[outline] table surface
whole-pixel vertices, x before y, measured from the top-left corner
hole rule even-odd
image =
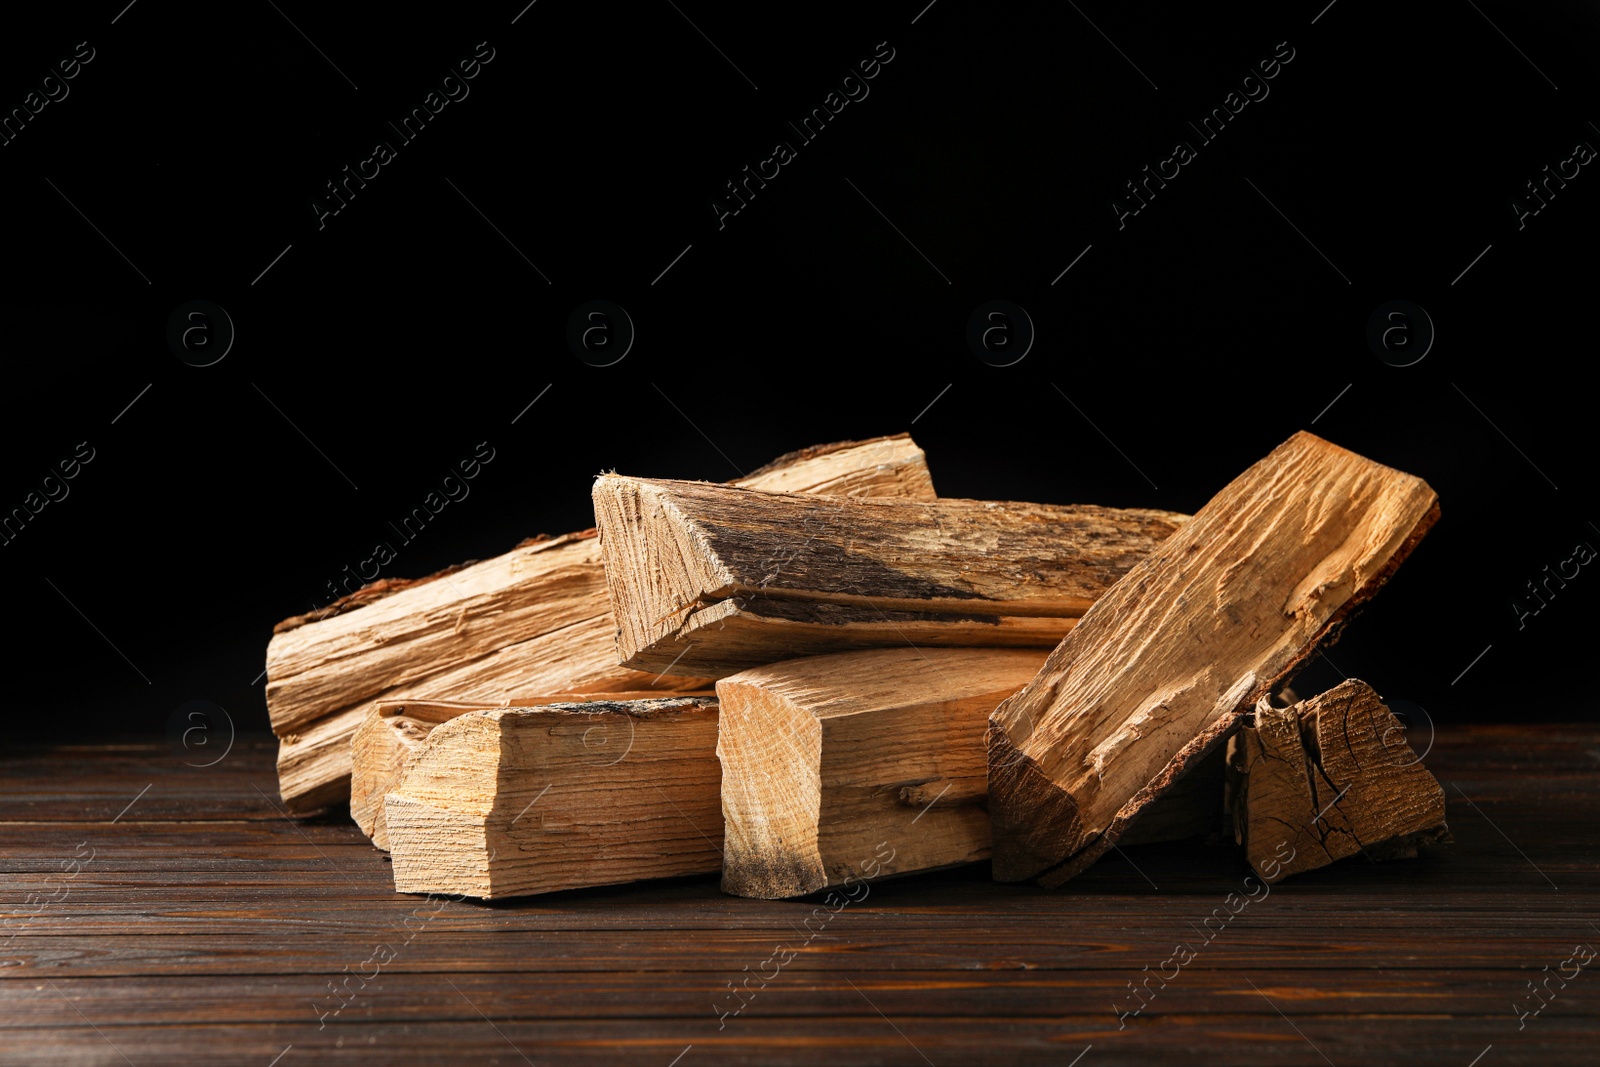
[[[1447,1064],[1456,1067],[1600,1062],[1600,962],[1581,966],[1600,943],[1600,727],[1499,725],[1441,728],[1425,761],[1446,789],[1453,844],[1414,860],[1377,865],[1359,857],[1261,891],[1233,847],[1193,843],[1128,847],[1059,890],[991,883],[986,864],[885,882],[835,913],[815,900],[771,903],[723,896],[713,876],[571,892],[491,904],[394,894],[387,860],[344,818],[291,822],[278,809],[271,740],[242,737],[214,767],[194,768],[165,744],[88,745],[7,750],[0,762],[0,1062],[38,1064],[534,1063],[625,1062],[637,1067],[715,1064],[1251,1064]]]

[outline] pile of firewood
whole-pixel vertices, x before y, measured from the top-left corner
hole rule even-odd
[[[1356,854],[1389,859],[1446,837],[1443,792],[1406,743],[1403,727],[1369,686],[1355,679],[1290,706],[1282,686],[1393,573],[1440,514],[1435,493],[1422,481],[1300,432],[1233,480],[1194,516],[1158,511],[937,498],[922,451],[905,435],[805,449],[727,485],[601,475],[592,488],[597,529],[525,542],[506,554],[415,581],[380,581],[318,613],[280,622],[268,650],[268,694],[283,802],[301,816],[347,801],[356,823],[392,860],[397,890],[493,898],[718,871],[726,892],[769,899],[991,858],[996,879],[1060,884],[1116,845],[1232,831],[1253,868],[1269,882]]]

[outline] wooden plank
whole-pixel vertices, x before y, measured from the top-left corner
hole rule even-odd
[[[0,755],[0,811],[40,816],[0,825],[0,1062],[269,1064],[357,1059],[383,1063],[578,1062],[780,1063],[1035,1064],[1260,1063],[1387,1067],[1396,1062],[1458,1066],[1502,1064],[1588,1063],[1600,1014],[1585,971],[1530,1018],[1528,981],[1553,975],[1577,944],[1600,941],[1589,920],[1600,908],[1600,730],[1588,724],[1443,725],[1428,745],[1413,726],[1411,742],[1455,799],[1452,849],[1423,854],[1403,871],[1351,861],[1300,874],[1234,915],[1170,981],[1173,946],[1220,922],[1206,918],[1260,882],[1234,854],[1195,841],[1132,847],[1085,872],[1067,894],[992,882],[980,864],[874,883],[805,941],[827,899],[766,902],[722,895],[714,875],[561,893],[488,905],[448,899],[407,943],[406,919],[441,903],[392,893],[387,864],[347,822],[284,820],[251,783],[271,793],[272,749],[245,743],[212,769],[179,768],[166,745],[11,750]],[[328,984],[361,972],[379,943],[400,951],[322,1030]],[[730,984],[770,970],[776,945],[797,952],[738,1015],[727,1014]],[[65,883],[57,862],[85,839],[100,850]],[[1144,1008],[1122,1020],[1131,983],[1148,989]],[[33,916],[30,894],[68,891]],[[121,808],[154,777],[154,788],[115,823]]]
[[[262,1067],[278,1055],[311,1063],[369,1060],[406,1067],[484,1062],[546,1067],[631,1061],[668,1067],[702,1064],[760,1064],[764,1067],[880,1067],[885,1064],[958,1064],[976,1067],[1074,1067],[1072,1061],[1089,1050],[1076,1067],[1149,1067],[1151,1063],[1206,1062],[1236,1067],[1264,1063],[1279,1067],[1394,1067],[1467,1067],[1491,1045],[1495,1048],[1477,1067],[1534,1067],[1548,1063],[1585,1064],[1593,1060],[1592,1018],[1542,1020],[1536,1035],[1520,1040],[1503,1015],[1430,1017],[1335,1014],[1297,1018],[1292,1026],[1277,1014],[1232,1011],[1177,1015],[1121,1031],[1097,1011],[992,1021],[972,1014],[932,1019],[874,1015],[839,1020],[740,1018],[718,1033],[715,1022],[672,1020],[514,1020],[489,1024],[464,1002],[461,1017],[447,1021],[330,1024],[327,1030],[285,1024],[118,1027],[99,1034],[88,1026],[34,1030],[17,1051],[39,1067],[123,1064],[122,1051],[135,1063]],[[1245,984],[1229,1000],[1259,996]]]
[[[739,1018],[875,1018],[874,1005],[891,1016],[921,1019],[958,1016],[1013,1020],[1106,1011],[1117,1030],[1108,997],[1120,990],[1127,1001],[1124,972],[999,970],[969,975],[929,969],[786,973]],[[336,1018],[340,1025],[356,1022],[432,1022],[470,1016],[471,1004],[494,1019],[681,1019],[693,1024],[716,1019],[712,1009],[728,1002],[725,974],[708,971],[686,972],[665,983],[659,973],[574,973],[552,982],[548,971],[537,981],[509,981],[506,974],[455,973],[447,986],[436,974],[396,973],[384,966],[380,994],[355,998]],[[300,1023],[337,1005],[325,988],[345,971],[330,974],[240,975],[223,978],[177,976],[150,983],[94,978],[54,978],[62,996],[21,998],[7,1029],[24,1030],[82,1024],[77,1011],[115,1025],[127,1020],[146,1026],[194,1025],[225,1017],[245,1023]],[[1527,973],[1511,968],[1482,970],[1466,983],[1459,976],[1418,969],[1378,969],[1366,987],[1330,986],[1302,968],[1262,968],[1249,977],[1292,1018],[1360,1011],[1380,1015],[1494,1015],[1506,1012],[1505,991],[1526,989]],[[1275,1016],[1267,1001],[1245,1002],[1249,989],[1240,973],[1194,969],[1156,991],[1139,1020],[1207,1013],[1223,1002],[1238,1012]],[[1557,994],[1538,1019],[1596,1017],[1595,1004]],[[871,995],[869,1004],[851,986]]]
[[[707,696],[624,702],[597,702],[471,711],[437,727],[406,764],[400,782],[386,796],[385,809],[397,891],[407,893],[463,894],[488,899],[715,871],[721,864],[722,821],[718,793],[720,774],[716,759],[717,701]]]
[[[496,701],[519,694],[562,692],[680,691],[706,688],[708,681],[676,677],[655,678],[618,667],[613,654],[613,630],[598,547],[593,530],[522,543],[509,553],[414,581],[385,580],[330,605],[325,611],[280,622],[267,650],[267,702],[272,725],[281,743],[278,768],[282,801],[298,815],[349,799],[350,741],[372,701],[434,697]],[[791,453],[741,479],[741,484],[805,493],[884,494],[932,500],[933,492],[922,450],[904,434],[858,442],[843,442]]]
[[[778,660],[862,648],[948,646],[1053,647],[1093,601],[1183,522],[1181,514],[1151,510],[950,500],[932,502],[817,498],[698,483],[611,477],[599,477],[592,492],[614,613],[620,663],[638,669],[672,669],[719,677]]]
[[[1300,432],[1234,480],[1157,551],[1133,567],[1051,654],[1039,677],[994,712],[989,735],[990,809],[994,822],[993,870],[999,880],[1014,881],[1042,875],[1053,885],[1074,876],[1114,845],[1137,813],[1231,732],[1242,714],[1288,675],[1383,585],[1438,517],[1438,499],[1427,483]]]

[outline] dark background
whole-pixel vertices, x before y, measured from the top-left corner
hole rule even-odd
[[[1313,692],[1349,673],[1437,722],[1582,716],[1599,581],[1584,570],[1520,628],[1512,599],[1583,540],[1600,547],[1591,471],[1593,243],[1600,182],[1588,166],[1519,231],[1511,199],[1582,140],[1600,146],[1594,67],[1600,20],[1590,5],[1312,3],[1220,11],[1104,5],[999,8],[956,1],[767,8],[680,1],[610,7],[559,0],[401,9],[116,1],[60,11],[0,38],[0,109],[10,110],[85,39],[96,56],[0,155],[6,221],[0,311],[6,378],[0,511],[10,512],[83,440],[96,457],[0,551],[11,621],[0,704],[11,736],[162,732],[187,700],[213,701],[243,730],[266,728],[262,660],[273,622],[329,603],[328,583],[388,539],[400,549],[384,576],[414,576],[504,550],[525,536],[589,526],[588,481],[598,471],[725,480],[804,444],[912,430],[944,495],[1193,509],[1298,428],[1427,478],[1442,496],[1443,520],[1391,585],[1298,685]],[[310,203],[352,167],[481,40],[495,50],[477,78],[320,230]],[[564,340],[568,314],[590,298],[622,304],[638,330],[627,358],[603,369],[580,361]],[[169,314],[192,298],[222,305],[237,329],[229,355],[209,368],[186,365],[164,339]],[[1038,339],[1021,363],[991,367],[964,340],[969,313],[994,297],[1026,307]],[[1395,368],[1367,346],[1368,314],[1392,298],[1426,307],[1438,338],[1421,363]],[[413,542],[402,547],[389,529],[485,440],[496,458]],[[1295,56],[1211,145],[1187,129],[1285,40]],[[812,144],[787,129],[885,40],[895,56]],[[1182,138],[1199,156],[1120,231],[1109,201]],[[710,201],[783,138],[799,156],[720,230]]]

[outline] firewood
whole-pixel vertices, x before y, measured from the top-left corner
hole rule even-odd
[[[798,896],[841,883],[847,876],[862,880],[982,860],[989,855],[989,818],[983,808],[987,771],[983,740],[989,711],[1036,675],[1047,654],[1042,650],[898,648],[861,651],[792,660],[741,672],[716,683],[721,712],[716,750],[722,765],[722,810],[725,827],[722,889],[736,895],[769,898]],[[882,870],[862,870],[856,863],[875,854]]]
[[[1054,650],[1039,676],[992,714],[989,735],[990,810],[994,823],[994,874],[1003,882],[1047,873],[1044,883],[1056,885],[1079,872],[1117,842],[1131,818],[1235,728],[1241,716],[1340,629],[1351,611],[1377,592],[1438,517],[1437,497],[1427,483],[1300,432],[1230,483],[1168,541],[1131,570]]]
[[[525,543],[500,556],[414,581],[386,579],[334,603],[321,613],[294,617],[279,624],[267,650],[267,702],[273,728],[280,741],[278,768],[281,795],[290,813],[305,814],[348,798],[351,768],[350,741],[372,700],[433,696],[496,702],[515,694],[560,691],[693,690],[709,685],[702,679],[643,674],[618,668],[598,542],[593,530]],[[924,455],[907,435],[847,442],[790,453],[740,480],[752,486],[848,495],[884,495],[934,499]]]
[[[699,483],[603,476],[594,485],[595,512],[618,631],[618,661],[631,668],[721,677],[780,659],[855,649],[912,645],[1051,647],[1107,588],[1181,524],[1185,516],[1163,511],[958,500],[884,501],[813,497]]]
[[[385,808],[396,889],[401,892],[459,894],[488,899],[715,871],[721,863],[722,821],[716,753],[717,703],[710,697],[669,697],[643,701],[574,703],[470,711],[435,727],[407,763],[401,781],[386,795]]]
[[[1046,657],[1041,650],[903,648],[859,651],[799,659],[744,671],[716,683],[720,710],[717,752],[722,764],[722,807],[725,829],[722,888],[731,894],[767,898],[795,897],[843,883],[846,878],[863,881],[982,860],[990,853],[985,737],[989,711],[1034,676]],[[1129,844],[1171,840],[1221,830],[1222,766],[1219,753],[1142,816],[1127,836]]]
[[[1255,871],[1268,883],[1360,853],[1373,860],[1416,856],[1418,846],[1447,840],[1444,791],[1407,743],[1400,722],[1367,683],[1351,679],[1322,694],[1287,708],[1275,708],[1265,698],[1256,705],[1254,726],[1243,728],[1229,740],[1231,763],[1237,774],[1233,807],[1237,837]]]
[[[498,705],[523,707],[597,700],[624,701],[658,698],[664,695],[657,690],[602,694],[584,693],[562,693],[502,700],[491,704],[481,701],[380,701],[371,706],[351,741],[352,767],[350,807],[351,817],[377,848],[388,850],[384,797],[401,779],[406,761],[423,743],[435,727],[468,712]],[[709,690],[692,695],[711,695]]]

